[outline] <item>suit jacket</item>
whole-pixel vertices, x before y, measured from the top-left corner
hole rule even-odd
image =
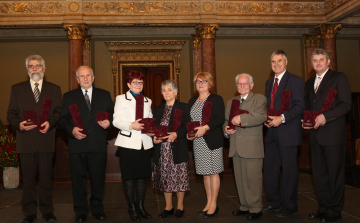
[[[223,99],[220,95],[214,94],[210,94],[207,100],[207,101],[212,102],[212,106],[210,122],[207,124],[210,128],[209,133],[208,135],[204,135],[203,137],[209,149],[212,150],[219,149],[217,148],[223,147],[224,140],[222,126],[224,124],[225,118],[225,114],[224,112],[225,108]],[[189,114],[193,105],[196,101],[198,97],[194,97],[189,100],[188,104],[189,108]]]
[[[291,96],[288,110],[283,112],[286,121],[276,128],[268,128],[266,139],[266,143],[274,140],[274,131],[277,131],[280,143],[285,147],[300,145],[302,141],[302,126],[301,119],[305,108],[304,91],[304,83],[301,77],[295,75],[287,71],[286,71],[279,84],[273,105],[275,109],[281,110],[280,109],[282,95],[282,91],[285,89],[291,90]],[[274,77],[269,78],[265,85],[265,95],[267,99],[267,107],[269,110],[271,103],[271,95],[274,82]]]
[[[112,128],[113,113],[114,109],[114,104],[108,91],[98,88],[93,87],[91,103],[91,110],[89,111],[84,95],[80,87],[64,94],[63,99],[63,106],[59,121],[60,126],[68,134],[69,152],[72,153],[76,153],[89,152],[98,153],[107,151],[107,130],[102,128],[96,121],[97,112],[100,111],[111,113],[111,117],[109,119],[110,125],[108,129]],[[81,140],[75,138],[72,133],[74,127],[75,127],[73,119],[69,110],[69,106],[74,104],[77,105],[86,133],[86,137]]]
[[[253,94],[251,91],[244,102],[240,104],[240,108],[249,112],[249,114],[240,114],[241,123],[241,127],[246,127],[246,129],[236,127],[236,133],[227,137],[230,137],[230,142],[229,157],[233,157],[237,152],[240,157],[247,158],[264,158],[263,133],[263,124],[267,117],[267,109],[266,107],[267,101],[265,96],[258,94]],[[223,127],[227,126],[228,124],[232,101],[234,99],[240,100],[240,96],[237,96],[227,102],[227,106],[225,116],[225,122]]]
[[[336,72],[330,69],[329,69],[322,80],[316,94],[314,90],[314,84],[316,75],[312,77],[305,83],[306,95],[305,97],[306,101],[306,110],[320,111],[322,107],[329,89],[332,88],[338,91],[337,95],[331,108],[323,113],[326,119],[326,124],[316,129],[310,129],[310,144],[313,145],[317,141],[321,145],[341,145],[347,143],[346,121],[345,116],[351,108],[351,91],[348,79],[344,73]]]
[[[174,163],[177,164],[188,161],[189,160],[188,145],[186,134],[187,134],[186,123],[191,121],[188,108],[188,104],[180,102],[176,99],[171,112],[168,128],[169,133],[172,129],[172,125],[175,109],[183,110],[180,127],[176,130],[177,136],[177,142],[172,142],[171,145]],[[161,119],[162,119],[166,103],[166,102],[154,108],[154,118],[156,118],[156,126],[160,126]],[[155,144],[154,148],[153,157],[153,162],[157,164],[159,161],[160,155],[161,143]]]
[[[44,80],[40,94],[38,103],[36,103],[32,89],[29,80],[13,85],[11,91],[10,100],[7,113],[7,119],[11,125],[16,129],[17,149],[17,153],[33,153],[38,152],[42,153],[55,151],[55,136],[56,126],[61,110],[62,96],[60,87]],[[23,118],[23,111],[31,110],[35,110],[37,115],[37,120],[39,120],[41,110],[44,98],[48,98],[52,100],[52,103],[47,121],[49,122],[50,126],[49,130],[44,134],[35,129],[28,131],[20,131],[20,122],[24,121]]]
[[[153,142],[151,137],[141,133],[141,131],[133,130],[135,129],[130,130],[130,124],[135,121],[136,100],[129,91],[124,94],[117,96],[116,99],[115,109],[113,125],[120,130],[114,145],[126,148],[141,150],[143,144],[145,150],[149,149],[153,147]],[[151,110],[151,99],[144,97],[144,118],[152,118],[153,116]]]

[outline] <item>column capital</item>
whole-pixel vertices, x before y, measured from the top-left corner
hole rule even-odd
[[[84,42],[83,49],[88,50],[90,49],[90,45],[91,35],[84,35],[83,42]]]
[[[342,24],[330,24],[324,23],[316,27],[315,28],[316,32],[320,35],[322,39],[335,39],[337,34],[337,31],[341,29],[342,28]]]
[[[68,40],[83,40],[85,35],[87,34],[87,32],[88,28],[84,25],[86,24],[64,24],[63,29],[68,32],[67,33]]]
[[[321,37],[319,34],[303,34],[304,41],[305,45],[305,47],[315,47],[319,48],[320,47],[320,43]]]
[[[216,36],[216,32],[219,28],[219,24],[210,24],[200,23],[198,27],[196,27],[197,31],[200,35],[201,39],[214,39]]]
[[[192,37],[193,42],[193,46],[194,50],[196,48],[201,48],[201,38],[199,34],[193,34],[191,35]]]

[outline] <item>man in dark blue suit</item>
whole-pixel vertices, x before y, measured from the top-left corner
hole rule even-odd
[[[269,123],[264,123],[268,128],[265,145],[264,176],[265,189],[268,202],[268,206],[262,212],[278,212],[277,217],[289,217],[298,213],[297,197],[298,179],[297,150],[302,141],[302,135],[301,118],[305,107],[304,94],[304,83],[302,78],[287,71],[286,68],[288,61],[284,50],[277,50],[271,56],[271,63],[275,76],[266,81],[265,95],[267,98],[267,108],[280,110],[282,95],[284,88],[291,91],[289,106],[288,110],[282,112],[281,116],[268,116],[273,120]],[[282,169],[283,193],[283,200],[281,196],[280,175]]]

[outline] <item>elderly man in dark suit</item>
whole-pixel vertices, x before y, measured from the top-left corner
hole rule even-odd
[[[20,159],[23,176],[23,194],[21,204],[23,212],[26,216],[21,223],[32,223],[37,218],[36,183],[36,174],[38,169],[39,179],[39,209],[42,214],[45,221],[50,222],[56,221],[54,214],[54,207],[52,201],[52,162],[55,150],[55,129],[61,109],[62,96],[60,87],[47,81],[43,80],[45,69],[45,61],[40,55],[30,55],[26,60],[26,66],[30,80],[13,85],[11,91],[10,101],[7,113],[7,118],[11,126],[16,129],[17,147],[17,151],[20,155]],[[36,110],[37,120],[39,120],[40,115],[43,104],[45,98],[51,99],[52,101],[48,116],[46,121],[42,123],[36,123],[43,128],[37,129],[37,125],[26,125],[26,120],[24,122],[23,111]]]
[[[246,215],[246,219],[251,220],[259,218],[262,214],[262,173],[264,153],[263,138],[263,124],[267,117],[266,100],[265,96],[258,94],[253,94],[251,91],[254,85],[252,76],[244,73],[236,76],[235,81],[240,97],[238,96],[228,101],[226,110],[224,128],[225,136],[230,138],[230,146],[229,157],[233,157],[233,161],[236,184],[241,205],[239,210],[233,212],[233,216],[239,216]],[[248,111],[249,113],[235,116],[231,121],[236,127],[235,130],[229,129],[228,122],[231,108],[232,100],[240,100],[240,109]]]
[[[298,213],[297,197],[298,181],[297,150],[302,141],[302,135],[301,118],[305,107],[304,94],[304,83],[301,77],[295,75],[286,70],[288,61],[285,52],[281,50],[277,50],[271,56],[272,71],[276,74],[268,80],[265,85],[265,94],[267,98],[267,108],[280,110],[282,101],[283,89],[291,90],[291,94],[288,109],[282,112],[281,116],[268,116],[273,120],[269,123],[264,122],[268,128],[265,145],[264,174],[265,189],[268,202],[268,206],[262,212],[279,212],[276,217],[289,217]],[[281,196],[280,175],[281,168],[282,170],[283,194],[283,200]]]
[[[95,77],[91,68],[86,66],[80,66],[76,72],[77,80],[80,85],[80,87],[64,94],[63,101],[63,106],[59,121],[61,128],[67,133],[69,137],[68,141],[73,193],[74,209],[76,216],[76,222],[84,222],[89,212],[89,206],[87,200],[87,169],[88,167],[91,186],[91,196],[89,200],[90,206],[90,210],[95,218],[99,220],[105,220],[104,207],[102,201],[104,192],[105,176],[105,169],[107,150],[107,129],[111,128],[113,119],[114,105],[109,92],[92,86]],[[69,109],[69,105],[77,105],[79,113],[84,126],[84,129],[75,126],[74,121]],[[98,111],[110,113],[110,118],[102,121],[96,121]],[[86,134],[82,133],[82,130],[85,130]]]
[[[329,68],[330,61],[328,53],[322,49],[317,49],[312,54],[311,59],[312,65],[317,74],[310,78],[305,85],[305,94],[306,110],[316,111],[320,112],[325,101],[330,88],[336,90],[337,93],[331,108],[316,117],[314,128],[305,127],[310,130],[310,145],[312,170],[316,192],[319,204],[317,212],[309,215],[309,219],[320,219],[321,222],[332,222],[342,218],[341,213],[344,204],[345,174],[345,160],[347,137],[346,121],[345,116],[351,108],[351,89],[346,74],[334,71]]]

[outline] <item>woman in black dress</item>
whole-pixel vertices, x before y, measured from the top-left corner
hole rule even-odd
[[[168,126],[169,135],[166,142],[159,141],[154,135],[154,143],[155,143],[153,156],[154,168],[154,188],[164,192],[166,206],[164,210],[159,214],[158,218],[164,218],[173,213],[175,218],[181,218],[184,213],[184,208],[183,203],[185,192],[190,189],[189,180],[189,170],[188,161],[189,159],[186,135],[186,123],[190,121],[190,119],[187,104],[180,102],[176,99],[178,88],[174,80],[165,80],[161,85],[163,97],[167,101],[154,109],[154,116],[156,119],[156,125],[158,126],[163,125]],[[180,126],[176,129],[173,129],[174,119],[174,113],[182,112],[181,120],[179,119],[175,121],[181,121]],[[174,214],[174,210],[172,203],[172,192],[176,192],[178,201],[177,208]]]

